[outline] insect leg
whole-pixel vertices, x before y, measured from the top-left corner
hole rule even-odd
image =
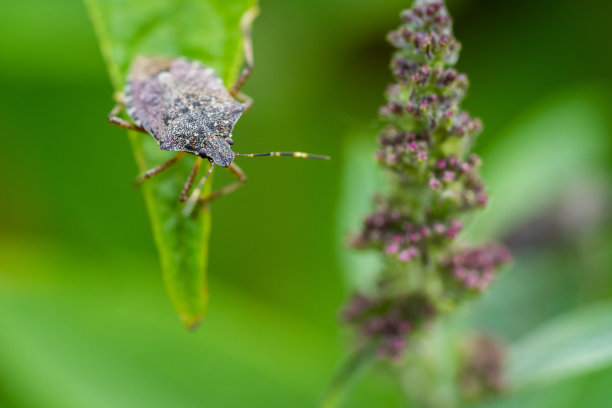
[[[246,65],[243,69],[238,79],[230,91],[230,95],[234,96],[238,93],[252,72],[253,66],[253,54],[251,30],[253,21],[257,15],[259,11],[258,7],[253,7],[244,14],[241,19],[241,26],[244,42],[243,46]]]
[[[197,204],[202,193],[203,188],[207,179],[210,175],[214,167],[214,163],[210,160],[210,166],[206,174],[200,180],[198,184],[186,202],[183,209],[183,216],[187,217],[191,215],[195,215],[194,210],[195,205]]]
[[[246,113],[251,107],[253,103],[253,99],[247,95],[241,92],[237,92],[235,96],[235,98],[245,106],[243,113]]]
[[[246,183],[247,179],[246,175],[241,168],[234,163],[226,168],[239,180],[234,183],[224,187],[204,197],[200,197],[198,201],[202,206],[222,196],[232,192]]]
[[[123,103],[117,103],[109,114],[107,118],[110,123],[123,128],[140,132],[145,133],[149,133],[145,129],[141,127],[127,121],[117,116],[123,107]]]
[[[184,202],[188,199],[188,194],[192,186],[201,164],[202,158],[198,156],[192,169],[185,183],[180,195],[180,201]]]
[[[138,176],[134,182],[135,186],[142,184],[146,180],[156,175],[165,170],[174,164],[182,158],[187,153],[183,152],[179,152],[175,156],[159,165],[148,170],[144,173]]]

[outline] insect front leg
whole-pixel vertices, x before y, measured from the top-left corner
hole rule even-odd
[[[230,91],[230,95],[234,96],[238,93],[252,72],[253,66],[253,57],[252,36],[251,32],[252,24],[259,11],[258,7],[253,7],[245,13],[241,19],[241,26],[244,42],[243,46],[246,65],[243,69],[238,79]]]
[[[168,168],[177,162],[185,156],[186,152],[179,152],[175,156],[159,165],[152,168],[137,177],[133,184],[138,187],[141,184],[146,180],[160,173]]]
[[[238,166],[234,162],[226,168],[239,180],[234,183],[229,185],[198,199],[198,203],[203,206],[222,196],[230,193],[234,191],[246,183],[247,177],[243,170]]]
[[[183,202],[187,201],[189,192],[190,191],[195,179],[201,165],[202,159],[201,157],[197,157],[193,167],[185,183],[180,195],[180,201]]]
[[[209,160],[210,166],[207,172],[200,180],[198,184],[186,202],[183,208],[183,215],[187,217],[190,216],[194,217],[198,213],[194,209],[196,208],[196,204],[198,204],[204,188],[204,186],[214,167],[214,162],[211,160]],[[183,190],[182,195],[186,188],[190,189],[192,182],[188,179]],[[199,164],[196,163],[193,170],[190,174],[189,178],[191,178],[197,170],[195,166],[199,168]]]
[[[115,106],[111,111],[107,117],[110,123],[123,128],[140,132],[145,133],[149,133],[145,129],[132,123],[125,120],[117,116],[124,106],[122,102],[118,102]]]

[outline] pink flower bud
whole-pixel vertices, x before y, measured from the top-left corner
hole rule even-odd
[[[486,204],[488,200],[487,194],[483,193],[479,193],[481,194],[477,194],[476,198],[476,202],[480,205],[486,205]]]
[[[402,250],[398,255],[398,259],[402,262],[406,262],[410,261],[411,258],[407,250]]]
[[[401,262],[407,262],[416,257],[419,253],[418,249],[412,246],[404,250],[399,253],[398,258]]]
[[[399,244],[394,242],[388,245],[387,244],[386,251],[387,255],[391,255],[397,253],[399,249]]]

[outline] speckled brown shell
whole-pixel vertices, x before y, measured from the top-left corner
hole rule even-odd
[[[136,58],[132,64],[125,88],[125,104],[127,112],[135,124],[144,128],[153,136],[162,150],[183,151],[197,154],[204,145],[205,140],[215,135],[225,138],[230,137],[234,126],[244,110],[244,106],[233,98],[213,70],[197,61],[181,58],[173,59],[161,57],[150,57],[142,56]]]

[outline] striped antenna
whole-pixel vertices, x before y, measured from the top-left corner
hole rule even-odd
[[[281,157],[279,156],[291,157],[304,158],[320,160],[330,160],[330,157],[328,156],[315,155],[301,152],[269,152],[267,153],[245,154],[236,153],[235,156],[250,157],[259,157],[272,156]]]

